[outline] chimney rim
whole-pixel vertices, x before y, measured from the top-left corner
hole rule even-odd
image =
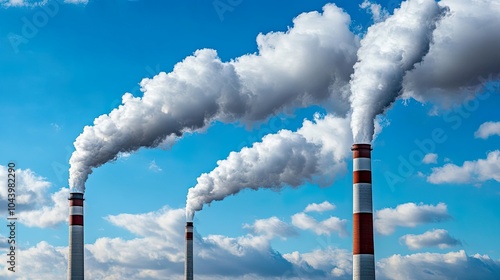
[[[351,149],[352,151],[359,150],[371,150],[369,151],[373,150],[371,144],[353,144]]]
[[[83,193],[73,192],[71,192],[69,197],[68,200],[73,200],[75,199],[84,200],[84,195]]]

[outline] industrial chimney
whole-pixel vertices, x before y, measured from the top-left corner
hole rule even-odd
[[[193,222],[187,222],[186,225],[185,235],[186,237],[186,243],[185,262],[185,280],[193,280]]]
[[[69,201],[70,201],[69,233],[69,246],[68,269],[68,280],[84,280],[84,247],[83,206],[84,199],[83,197],[83,193],[70,193]]]
[[[375,279],[374,246],[373,231],[372,198],[371,153],[372,148],[370,144],[355,144],[352,146],[353,156],[353,280],[370,280]]]

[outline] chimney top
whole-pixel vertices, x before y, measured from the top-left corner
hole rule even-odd
[[[69,200],[78,199],[83,200],[84,198],[84,197],[83,193],[70,193],[70,195]]]
[[[372,150],[371,144],[353,144],[351,150]]]

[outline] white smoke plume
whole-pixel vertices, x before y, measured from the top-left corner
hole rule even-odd
[[[305,120],[302,127],[296,132],[285,130],[265,136],[262,141],[249,148],[245,147],[239,152],[231,152],[227,159],[218,161],[215,169],[198,177],[196,186],[188,190],[186,211],[187,219],[192,220],[195,211],[201,210],[205,204],[209,204],[214,201],[221,200],[230,195],[234,195],[245,189],[271,188],[277,190],[288,186],[297,187],[307,182],[311,182],[324,186],[330,185],[337,175],[345,174],[347,167],[344,159],[348,157],[352,138],[349,126],[349,119],[330,116],[323,118],[316,115],[314,122]]]
[[[294,19],[294,26],[285,32],[273,32],[257,36],[258,53],[241,56],[229,62],[221,61],[215,50],[207,49],[199,50],[176,65],[171,73],[162,72],[151,79],[144,79],[141,83],[142,97],[135,97],[128,93],[123,95],[122,104],[107,115],[102,115],[95,119],[92,126],[87,126],[74,142],[75,150],[70,160],[70,172],[69,185],[73,191],[84,192],[84,185],[92,169],[117,158],[118,153],[130,153],[142,147],[156,147],[167,139],[181,137],[185,132],[203,130],[214,121],[233,122],[240,120],[246,123],[265,120],[276,113],[320,103],[340,114],[346,114],[349,109],[349,81],[360,40],[349,29],[351,17],[333,4],[323,6],[323,13],[313,12],[301,14]]]
[[[385,111],[401,94],[422,101],[429,99],[424,93],[429,89],[435,93],[434,99],[440,99],[442,94],[458,90],[476,93],[482,75],[499,74],[500,65],[499,52],[491,53],[493,49],[500,49],[500,34],[492,29],[500,25],[500,8],[499,1],[485,1],[469,0],[436,2],[432,0],[410,0],[402,3],[400,8],[384,21],[370,27],[362,40],[350,85],[352,94],[350,97],[352,109],[351,124],[352,134],[334,130],[340,126],[332,125],[330,134],[312,128],[324,122],[316,120],[317,125],[305,125],[296,134],[286,130],[274,135],[269,135],[251,148],[245,148],[237,153],[231,153],[227,159],[219,162],[214,170],[199,177],[197,185],[189,190],[186,207],[188,219],[204,205],[237,193],[244,189],[272,188],[279,189],[288,186],[296,187],[307,182],[315,182],[324,185],[331,183],[333,178],[321,181],[326,175],[337,176],[346,157],[352,140],[356,143],[370,143],[373,137],[375,117]],[[329,162],[322,151],[330,150],[339,143],[348,143],[333,151],[329,166],[337,170],[327,170],[321,162]],[[438,82],[433,80],[440,75],[447,78],[447,70],[453,70],[465,79],[449,80],[453,77]],[[460,28],[467,25],[466,33],[476,32],[481,34],[473,36],[478,42],[467,42]],[[427,75],[424,70],[434,66],[444,72],[439,74]],[[462,57],[482,57],[468,68],[467,59]],[[444,44],[447,40],[459,44],[464,43],[464,47]],[[483,57],[477,52],[482,49],[487,50],[487,55]],[[449,52],[449,56],[443,55],[447,48],[455,49]],[[456,95],[455,100],[464,100],[464,96]],[[495,48],[484,46],[489,41]],[[466,3],[477,7],[468,9]],[[494,58],[494,62],[487,61],[487,57]],[[480,26],[485,25],[484,34]],[[489,20],[496,24],[488,24]],[[451,61],[443,61],[444,57]]]
[[[382,113],[397,97],[400,93],[402,88],[402,82],[405,72],[413,68],[416,63],[422,60],[423,56],[427,53],[432,33],[441,14],[442,10],[434,0],[411,0],[402,3],[400,8],[395,10],[394,14],[384,21],[369,27],[365,37],[361,41],[361,46],[357,53],[358,61],[354,66],[354,73],[351,81],[352,127],[355,143],[370,143],[374,133],[374,120],[377,115]]]
[[[438,4],[449,9],[447,15],[441,19],[433,33],[432,40],[429,51],[420,63],[405,76],[403,84],[404,88],[403,98],[414,98],[421,102],[430,101],[446,107],[462,103],[466,99],[473,98],[481,88],[490,81],[500,81],[500,34],[498,26],[500,26],[500,0],[443,0]]]
[[[450,106],[473,96],[486,81],[499,79],[500,70],[500,34],[496,31],[500,23],[500,1],[466,0],[444,0],[437,3],[432,0],[408,0],[387,19],[370,27],[360,45],[358,37],[349,30],[350,17],[333,4],[326,5],[321,13],[316,12],[304,13],[294,19],[294,26],[286,32],[273,32],[257,37],[259,53],[245,55],[228,62],[221,61],[214,50],[200,50],[176,65],[172,72],[160,74],[151,79],[144,79],[141,84],[144,97],[134,97],[127,92],[123,97],[123,104],[109,114],[96,118],[93,126],[87,126],[74,143],[76,151],[72,154],[69,184],[73,191],[83,191],[85,182],[92,169],[116,158],[119,153],[130,153],[142,147],[155,147],[166,141],[172,142],[186,132],[204,129],[216,120],[227,122],[242,121],[249,124],[264,120],[277,113],[318,103],[341,116],[352,110],[351,127],[357,143],[371,143],[374,131],[373,119],[386,110],[398,97],[415,99],[422,102],[431,101]]]
[[[444,0],[437,3],[432,0],[409,0],[401,4],[401,8],[396,10],[388,19],[369,28],[358,52],[358,61],[354,67],[354,73],[351,80],[352,126],[355,142],[371,142],[373,133],[373,120],[375,116],[382,113],[400,96],[405,99],[413,98],[420,102],[430,101],[446,108],[474,97],[487,82],[500,80],[500,34],[497,29],[500,24],[500,1],[466,0]]]

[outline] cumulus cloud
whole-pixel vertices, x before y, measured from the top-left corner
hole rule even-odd
[[[473,161],[465,161],[462,166],[460,166],[450,163],[446,164],[441,167],[432,168],[432,173],[427,177],[427,181],[434,184],[454,183],[455,184],[478,184],[490,180],[494,180],[500,183],[500,150],[494,150],[496,151],[489,152],[486,159],[480,159]]]
[[[176,138],[187,132],[195,132],[205,129],[217,120],[228,123],[239,121],[250,124],[264,120],[280,112],[288,112],[294,108],[320,104],[344,116],[349,110],[348,93],[348,83],[356,57],[359,39],[349,29],[351,17],[333,4],[326,4],[322,13],[316,12],[303,13],[293,20],[294,26],[285,32],[273,32],[257,35],[258,53],[245,55],[226,62],[221,61],[214,49],[201,49],[177,64],[171,73],[162,72],[150,79],[143,79],[140,84],[143,97],[135,97],[128,93],[123,94],[121,105],[108,114],[97,117],[92,126],[86,126],[74,142],[75,150],[70,159],[69,186],[83,193],[85,182],[93,169],[117,157],[119,153],[135,151],[141,147],[157,147],[169,137]]]
[[[364,9],[370,13],[374,22],[379,22],[384,20],[389,17],[389,12],[381,7],[381,5],[376,3],[371,2],[367,0],[365,0],[361,5],[360,3],[360,8]]]
[[[307,253],[300,253],[297,251],[283,255],[283,257],[296,266],[295,271],[289,273],[281,279],[337,279],[346,279],[344,280],[352,279],[352,253],[347,250],[328,247],[329,248],[315,250]],[[297,276],[300,278],[292,278]]]
[[[491,136],[498,135],[500,136],[500,122],[486,122],[482,124],[481,124],[477,131],[474,134],[475,138],[479,138],[486,139]]]
[[[61,188],[60,190],[50,195],[50,200],[45,205],[41,205],[37,208],[30,211],[22,211],[18,213],[19,221],[29,227],[38,227],[42,228],[49,227],[54,227],[58,225],[67,221],[68,219],[69,205],[68,207],[69,188]]]
[[[224,199],[225,197],[236,194],[245,189],[271,188],[277,190],[288,186],[297,187],[307,182],[311,182],[323,186],[330,185],[337,176],[345,173],[347,169],[345,159],[348,155],[352,139],[349,127],[349,119],[336,117],[330,115],[323,117],[316,115],[314,121],[306,120],[297,132],[282,130],[275,134],[266,135],[261,142],[255,144],[251,147],[245,147],[239,152],[231,152],[227,159],[218,161],[215,169],[198,177],[196,185],[188,191],[186,208],[188,219],[192,219],[194,212],[202,209],[205,204]]]
[[[415,280],[426,279],[430,280],[447,279],[477,279],[492,280],[500,278],[500,261],[491,259],[489,256],[476,254],[469,257],[462,249],[460,251],[443,254],[433,253],[421,253],[403,256],[396,255],[380,260],[377,265],[378,271],[378,279],[402,279]]]
[[[67,247],[60,247],[51,245],[44,241],[42,241],[35,245],[24,250],[24,246],[19,248],[17,252],[19,262],[16,265],[16,271],[14,274],[6,269],[7,262],[2,262],[0,265],[0,279],[59,279],[63,276],[67,275],[67,257],[68,251]],[[2,255],[6,255],[7,251],[1,250]]]
[[[257,220],[253,224],[244,226],[250,231],[246,235],[235,237],[216,235],[201,236],[194,230],[196,278],[201,280],[232,279],[244,280],[301,279],[352,279],[352,253],[348,250],[336,248],[326,245],[322,248],[309,252],[294,251],[282,254],[271,247],[271,240],[285,236],[294,236],[289,226],[275,217]],[[109,216],[105,219],[114,225],[122,228],[136,236],[130,239],[103,237],[98,239],[92,244],[86,244],[85,253],[86,270],[84,275],[88,279],[168,279],[179,280],[183,279],[185,210],[165,207],[156,211],[140,214],[123,214]],[[493,260],[486,255],[468,256],[462,251],[445,254],[437,254],[425,253],[405,256],[395,255],[378,262],[378,274],[380,279],[441,279],[445,278],[470,279],[497,279],[500,274],[500,262]],[[54,246],[42,241],[32,247],[22,248],[18,251],[21,261],[15,276],[21,279],[56,279],[66,274],[68,248]],[[11,273],[5,269],[6,263],[0,263],[0,278],[10,279]],[[4,248],[0,248],[2,256],[6,253]],[[271,234],[276,230],[279,234]]]
[[[348,221],[344,219],[340,219],[336,217],[331,217],[322,221],[319,221],[312,217],[304,213],[298,213],[292,216],[292,224],[298,228],[305,230],[310,230],[314,232],[318,235],[329,235],[333,233],[333,232],[337,232],[341,237],[345,237],[349,235],[347,229]]]
[[[137,276],[138,270],[150,270],[150,279],[162,279],[175,277],[180,279],[183,272],[184,252],[184,238],[183,231],[185,223],[185,209],[176,209],[164,208],[158,211],[142,214],[124,214],[107,217],[107,220],[117,226],[122,227],[135,234],[137,238],[127,240],[120,238],[100,238],[94,243],[86,246],[98,266],[109,275],[123,276],[125,268],[133,268],[127,274],[135,273],[133,279],[141,279]],[[254,224],[244,226],[252,232],[241,237],[230,237],[219,235],[211,235],[203,237],[196,233],[194,237],[195,245],[195,259],[197,274],[207,277],[215,277],[219,275],[223,277],[238,277],[248,274],[255,274],[263,277],[280,275],[289,269],[292,265],[271,248],[269,241],[276,237],[289,237],[295,234],[294,230],[275,217],[267,219],[257,220]]]
[[[288,237],[299,235],[294,228],[288,224],[282,221],[276,217],[272,217],[267,219],[260,219],[255,221],[253,225],[245,224],[243,228],[249,229],[253,234],[257,234],[266,236],[272,238],[276,236],[286,239]]]
[[[438,155],[434,153],[429,153],[425,155],[422,161],[425,164],[437,163]]]
[[[461,243],[460,241],[454,238],[449,235],[448,231],[441,229],[433,229],[435,230],[425,232],[425,233],[419,235],[409,234],[402,236],[400,240],[405,243],[407,247],[413,250],[420,249],[424,247],[437,247],[441,249],[449,248],[450,247],[460,245]]]
[[[397,206],[396,208],[386,208],[375,212],[374,224],[376,231],[384,235],[388,235],[394,232],[397,227],[415,227],[421,224],[442,222],[451,219],[451,217],[448,213],[446,204],[442,203],[438,203],[437,205],[431,205],[410,203],[406,203]]]
[[[309,253],[295,253],[282,255],[271,247],[271,241],[276,238],[294,237],[297,233],[294,228],[276,217],[258,219],[252,224],[242,226],[250,232],[244,236],[232,237],[220,235],[210,235],[203,237],[197,233],[195,222],[194,248],[196,273],[199,279],[275,279],[282,277],[289,279],[300,276],[309,279],[330,279],[332,275],[350,277],[351,263],[351,253],[345,250],[327,248]],[[141,214],[122,214],[105,218],[114,225],[124,228],[138,237],[127,240],[120,238],[98,238],[94,244],[85,245],[88,251],[87,263],[91,266],[86,271],[88,279],[99,279],[105,276],[111,279],[182,279],[184,255],[184,239],[183,233],[185,222],[184,209],[171,209],[166,207],[157,211]]]
[[[304,211],[305,212],[323,212],[336,209],[335,208],[335,205],[327,201],[325,201],[319,204],[315,203],[314,203],[307,205],[307,206]]]
[[[16,185],[16,215],[21,223],[30,227],[53,227],[67,221],[69,210],[67,200],[69,196],[69,188],[62,188],[54,193],[49,193],[51,183],[41,176],[29,169],[16,169],[15,173]],[[8,188],[0,188],[0,201],[2,205],[8,205]],[[8,167],[0,165],[0,181],[7,182],[8,174]],[[0,215],[8,215],[6,206],[0,209]]]

